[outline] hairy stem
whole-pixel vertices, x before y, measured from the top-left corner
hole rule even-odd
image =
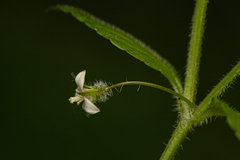
[[[187,99],[183,96],[170,89],[167,88],[156,84],[146,82],[136,81],[126,81],[128,82],[124,82],[116,84],[106,88],[106,90],[111,90],[111,89],[125,85],[141,85],[150,87],[159,89],[174,95],[178,97],[184,101],[192,108],[194,108],[193,102],[192,104],[188,99]]]
[[[167,147],[165,149],[160,158],[160,160],[172,160],[174,157],[177,151],[181,145],[184,139],[186,138],[187,134],[192,126],[194,122],[193,121],[189,121],[182,119],[179,123],[172,136],[168,143]]]
[[[192,28],[189,49],[187,65],[184,93],[184,96],[189,99],[193,104],[195,100],[196,90],[196,89],[198,78],[199,67],[201,52],[202,38],[204,30],[205,17],[206,17],[207,4],[208,0],[197,0],[194,12]]]
[[[188,57],[186,73],[185,85],[184,88],[184,97],[186,97],[190,102],[194,103],[195,101],[196,92],[198,77],[199,67],[201,52],[202,37],[203,37],[205,19],[206,15],[207,5],[208,0],[197,0],[194,12],[192,28]],[[187,105],[183,103],[183,115],[169,142],[162,155],[161,156],[160,160],[172,160],[174,157],[177,151],[186,137],[188,132],[194,123],[194,118],[192,117],[192,113],[194,110]]]
[[[195,116],[202,115],[205,111],[206,110],[210,107],[209,105],[214,97],[216,97],[222,93],[231,83],[240,73],[240,62],[238,62],[238,64],[222,79],[214,88],[206,97],[199,105],[197,109],[195,110],[194,115]]]

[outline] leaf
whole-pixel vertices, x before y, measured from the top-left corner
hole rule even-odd
[[[212,101],[212,103],[208,109],[208,110],[205,111],[205,117],[207,118],[211,116],[225,116],[227,117],[227,121],[229,126],[235,133],[235,134],[239,141],[240,141],[240,114],[232,109],[226,102],[219,100],[216,98],[215,97]],[[206,116],[207,115],[209,116]]]
[[[228,107],[224,107],[224,109],[223,109],[225,112],[227,116],[227,120],[228,124],[232,129],[235,133],[235,134],[239,141],[240,141],[240,114],[233,110],[232,108]]]
[[[210,107],[209,107],[199,116],[197,116],[196,123],[200,123],[201,124],[205,120],[213,116],[226,116],[226,113],[223,111],[222,107],[224,102],[221,101],[216,98],[213,98],[211,102]]]
[[[87,26],[94,30],[100,35],[111,41],[111,43],[120,49],[125,51],[137,59],[143,62],[150,67],[161,72],[170,82],[173,88],[177,93],[182,94],[183,90],[181,81],[180,80],[172,66],[164,59],[158,54],[154,51],[138,40],[129,34],[115,27],[110,25],[99,19],[82,10],[70,6],[64,5],[58,5],[50,8],[50,9],[63,11],[63,12],[72,14],[75,18],[81,22],[85,23]]]
[[[232,84],[233,84],[234,79],[236,79],[240,74],[240,61],[239,61],[223,79],[215,86],[212,90],[204,99],[198,106],[195,112],[200,115],[204,113],[210,106],[211,103],[214,98],[222,94],[227,88],[228,87]]]

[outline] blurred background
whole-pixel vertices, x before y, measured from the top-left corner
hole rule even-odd
[[[150,68],[143,63],[115,47],[107,40],[103,38],[68,14],[60,12],[44,12],[50,5],[67,4],[81,8],[98,17],[130,33],[147,44],[174,65],[183,81],[185,70],[190,31],[190,26],[195,2],[186,0],[174,1],[139,1],[131,0],[125,1],[119,0],[111,1],[101,0],[95,1],[83,0],[79,1],[65,0],[32,1],[28,0],[22,1],[13,0],[0,2],[1,35],[0,56],[1,73],[0,146],[1,159],[55,159],[72,160],[76,159],[87,160],[130,160],[134,159],[143,160],[154,160],[159,159],[174,129],[177,119],[177,112],[173,111],[175,102],[170,94],[154,89],[142,86],[138,92],[138,86],[124,86],[120,94],[113,89],[114,95],[108,102],[96,104],[102,112],[88,118],[83,112],[79,112],[75,104],[70,104],[68,99],[75,94],[76,85],[71,75],[72,71],[76,74],[83,70],[87,70],[86,83],[101,79],[108,82],[115,83],[131,80],[147,81],[169,87],[168,81],[157,71]],[[236,64],[240,57],[240,20],[239,1],[210,0],[207,15],[207,22],[204,37],[198,90],[196,103],[198,104],[230,69]],[[240,159],[240,144],[233,132],[227,125],[225,118],[213,118],[213,122],[203,126],[195,128],[193,133],[189,133],[188,138],[183,144],[183,150],[179,150],[176,159],[192,160],[213,159],[223,160],[227,159],[236,160]],[[238,79],[235,83],[222,98],[240,111],[240,101],[239,96],[240,84]]]

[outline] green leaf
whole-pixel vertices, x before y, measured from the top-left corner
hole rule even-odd
[[[213,89],[204,99],[199,105],[195,111],[196,115],[201,115],[207,110],[211,103],[214,98],[219,96],[219,95],[223,94],[226,89],[231,85],[236,78],[236,77],[240,75],[240,60],[223,79],[216,85]]]
[[[215,97],[212,101],[212,103],[209,108],[205,111],[205,118],[207,118],[211,116],[226,116],[227,118],[228,125],[229,125],[231,129],[235,132],[235,134],[239,141],[240,141],[240,114],[232,109],[226,102],[219,100],[216,98]],[[200,116],[203,118],[204,118],[204,116]]]
[[[209,107],[200,115],[196,117],[196,123],[200,123],[200,124],[210,117],[215,116],[226,116],[226,114],[223,110],[222,107],[224,103],[225,106],[225,103],[221,101],[216,98],[213,98],[211,103]]]
[[[227,116],[227,120],[228,124],[232,129],[235,133],[235,134],[239,141],[240,141],[240,114],[233,110],[232,108],[228,107],[224,107],[223,109]]]
[[[72,14],[75,18],[81,22],[85,23],[87,26],[94,30],[100,35],[111,41],[111,43],[120,49],[125,51],[137,59],[143,62],[150,67],[161,72],[170,82],[173,88],[177,93],[182,94],[183,92],[182,84],[180,80],[172,66],[164,59],[158,54],[154,51],[138,40],[129,34],[115,27],[110,25],[99,19],[82,10],[70,6],[64,5],[58,5],[50,8],[50,9],[63,11],[63,12]]]

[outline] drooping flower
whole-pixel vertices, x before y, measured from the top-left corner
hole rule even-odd
[[[69,99],[70,103],[78,102],[77,103],[78,106],[82,101],[83,103],[82,107],[87,113],[91,114],[95,114],[101,111],[100,110],[100,109],[96,107],[93,103],[93,101],[96,101],[96,89],[92,88],[84,88],[84,86],[86,70],[85,70],[81,72],[76,76],[75,81],[78,87],[76,90],[75,97],[72,97]]]

